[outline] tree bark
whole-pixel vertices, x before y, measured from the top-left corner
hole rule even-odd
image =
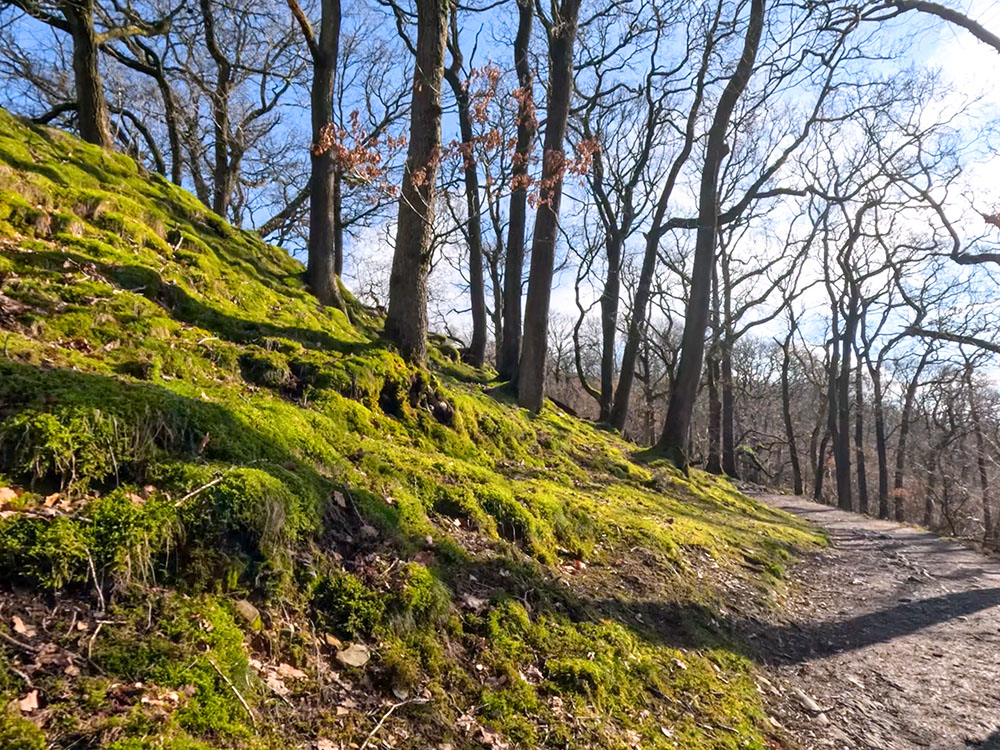
[[[531,263],[524,318],[525,322],[517,381],[519,405],[537,413],[543,404],[548,317],[565,161],[563,149],[573,83],[572,62],[580,0],[562,0],[548,30],[549,44],[550,76],[546,127],[543,148],[542,180],[531,251]]]
[[[94,0],[62,0],[60,7],[68,25],[72,41],[72,60],[77,107],[78,128],[82,139],[106,149],[111,149],[113,145],[108,116],[108,110],[99,68],[99,47],[94,26]]]
[[[707,472],[718,475],[723,474],[721,443],[722,425],[722,403],[720,398],[718,382],[720,377],[719,364],[714,352],[710,350],[706,358],[706,382],[708,393],[708,453],[705,468]]]
[[[338,282],[336,217],[338,182],[336,154],[330,144],[323,144],[324,135],[333,125],[333,95],[338,54],[341,17],[340,0],[322,0],[319,38],[315,38],[304,15],[293,0],[288,1],[299,22],[310,48],[313,64],[313,76],[310,95],[312,135],[310,191],[310,207],[308,257],[306,279],[308,286],[321,304],[346,309]]]
[[[722,419],[721,423],[722,435],[722,466],[726,475],[735,479],[739,479],[739,471],[736,458],[735,423],[735,397],[733,389],[732,356],[732,342],[728,340],[729,334],[727,330],[723,339],[721,365]]]
[[[680,469],[688,466],[685,451],[702,365],[708,316],[711,276],[714,265],[718,226],[718,173],[728,149],[725,139],[732,112],[750,80],[763,27],[765,8],[765,0],[752,0],[749,21],[741,57],[723,92],[709,131],[699,197],[699,214],[690,292],[681,347],[681,353],[675,385],[671,393],[664,429],[657,447]]]
[[[826,467],[826,458],[827,448],[830,438],[830,432],[825,432],[818,446],[816,467],[814,476],[813,499],[817,502],[822,502],[822,489]]]
[[[606,243],[607,271],[604,286],[600,300],[602,332],[601,373],[599,408],[599,420],[606,423],[610,422],[614,394],[616,354],[615,349],[620,298],[622,252],[624,239],[619,232],[613,232],[608,235]]]
[[[878,467],[878,515],[880,519],[888,520],[890,516],[888,482],[889,473],[888,468],[888,453],[883,401],[883,395],[880,374],[872,368],[874,421]]]
[[[224,218],[228,211],[237,173],[236,165],[231,163],[230,144],[230,123],[229,100],[233,88],[232,65],[219,46],[215,34],[215,22],[210,0],[199,0],[204,26],[206,46],[216,65],[216,78],[215,87],[210,96],[214,134],[213,143],[213,167],[212,210]]]
[[[453,10],[452,23],[452,37],[449,44],[452,56],[452,64],[443,72],[456,100],[462,146],[463,170],[467,211],[466,236],[469,252],[469,274],[471,311],[473,327],[470,344],[465,354],[465,360],[476,368],[484,365],[487,333],[487,319],[481,223],[481,201],[476,160],[473,150],[473,131],[467,82],[463,83],[459,76],[462,64],[462,57],[457,38],[457,27]]]
[[[390,296],[384,331],[387,338],[398,346],[404,358],[411,362],[422,364],[426,361],[427,309],[427,279],[430,267],[437,178],[440,157],[442,102],[441,92],[448,21],[449,0],[417,0],[417,38],[410,125],[410,137],[399,205],[396,242],[390,279]]]
[[[855,382],[855,453],[858,494],[858,509],[860,513],[868,515],[869,510],[869,503],[864,446],[864,414],[863,375],[861,359],[859,355],[856,367]]]
[[[803,493],[803,482],[791,410],[790,385],[790,374],[791,344],[796,328],[792,327],[782,345],[781,389],[782,395],[782,413],[789,453],[789,458],[791,466],[794,494],[800,497]]]
[[[504,265],[503,320],[498,368],[499,377],[516,381],[521,345],[522,321],[521,314],[522,272],[525,244],[526,222],[527,176],[531,146],[537,127],[532,96],[533,78],[529,57],[531,32],[535,9],[531,0],[518,0],[518,27],[514,44],[514,62],[521,93],[518,104],[516,145],[512,161],[512,189],[510,198],[507,249]]]

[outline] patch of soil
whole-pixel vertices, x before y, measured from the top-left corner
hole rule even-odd
[[[826,528],[833,544],[799,564],[792,571],[780,614],[770,620],[745,623],[745,630],[770,678],[762,686],[774,718],[788,731],[790,747],[813,749],[909,750],[913,748],[1000,750],[1000,561],[916,528],[853,514],[794,497],[770,495],[760,499]]]

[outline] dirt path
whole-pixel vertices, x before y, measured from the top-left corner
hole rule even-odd
[[[762,662],[770,666],[774,684],[763,686],[771,699],[772,714],[803,749],[856,748],[887,750],[973,748],[1000,750],[1000,562],[959,545],[910,527],[868,518],[788,496],[765,496],[763,501],[819,524],[831,534],[832,546],[793,568],[785,622],[761,624],[751,634]]]

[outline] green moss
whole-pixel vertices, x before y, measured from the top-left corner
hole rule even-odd
[[[155,602],[156,607],[148,611],[144,602],[118,606],[110,613],[119,623],[96,640],[93,659],[108,675],[131,682],[140,682],[177,690],[184,689],[192,695],[178,709],[174,718],[179,728],[196,736],[249,737],[246,710],[232,689],[235,685],[246,700],[254,700],[261,690],[250,670],[243,644],[243,636],[225,606],[210,597],[187,599],[168,595]],[[150,632],[147,622],[156,622],[156,627]]]
[[[115,680],[194,690],[194,695],[163,717],[140,706],[108,719],[100,742],[122,748],[279,747],[321,736],[310,711],[267,724],[278,703],[247,669],[247,647],[221,596],[253,599],[266,614],[250,641],[263,660],[306,665],[318,653],[313,626],[370,643],[374,657],[355,687],[430,695],[431,706],[404,712],[413,747],[434,746],[465,712],[521,746],[617,747],[629,731],[646,747],[763,747],[766,730],[747,661],[719,623],[750,596],[765,605],[794,548],[821,542],[818,534],[740,494],[728,482],[694,471],[685,477],[613,434],[546,406],[537,417],[517,408],[507,388],[490,388],[494,373],[458,363],[446,339],[431,337],[430,371],[409,366],[380,340],[381,322],[349,298],[353,319],[319,306],[302,285],[300,264],[251,233],[233,229],[187,193],[130,161],[49,129],[32,127],[0,111],[0,236],[4,294],[21,304],[5,322],[0,375],[0,484],[25,490],[0,521],[0,577],[37,590],[93,598],[94,571],[109,601],[108,624],[94,640],[93,659],[108,676],[83,675],[79,691],[59,708],[67,725],[83,711],[94,712]],[[371,729],[334,716],[314,720],[345,746]],[[260,714],[256,728],[220,671]],[[58,490],[67,503],[49,510],[42,499]],[[52,695],[73,695],[52,682]],[[706,727],[736,727],[739,736]],[[740,582],[729,590],[717,578]]]
[[[419,621],[431,621],[440,620],[450,610],[451,594],[439,579],[424,566],[418,563],[409,563],[404,566],[402,577],[402,585],[398,595],[399,604],[403,613]]]
[[[43,750],[47,747],[44,733],[30,721],[19,714],[13,706],[0,710],[0,746],[7,750]]]
[[[354,575],[344,572],[335,572],[318,580],[313,590],[312,604],[320,624],[328,629],[345,637],[370,636],[381,623],[385,608],[385,600],[367,587]]]
[[[576,658],[549,659],[545,666],[545,670],[549,679],[559,686],[575,692],[596,693],[601,687],[604,681],[604,675],[601,669],[594,663],[586,659]]]

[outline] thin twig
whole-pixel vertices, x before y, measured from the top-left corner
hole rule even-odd
[[[396,709],[407,704],[418,702],[424,702],[423,698],[412,698],[407,700],[393,704],[384,714],[359,748],[359,750],[365,750],[369,745],[376,734],[380,730],[384,723]]]
[[[224,475],[220,475],[206,484],[188,493],[175,502],[175,507],[180,507],[184,502],[205,490],[210,488],[218,484],[224,479]]]
[[[0,631],[0,638],[11,645],[28,653],[35,654],[39,651],[39,648],[26,643],[24,643],[17,639],[10,636],[1,630]]]
[[[241,704],[244,708],[251,719],[252,724],[256,727],[256,716],[247,702],[227,675],[224,674],[221,669],[217,666],[213,660],[209,659],[208,661],[215,670],[230,688],[236,696]]]
[[[102,621],[98,621],[94,632],[88,642],[87,653],[87,658],[90,662],[92,658],[92,651],[95,640],[100,631],[103,626],[104,622]]]
[[[99,607],[98,614],[104,614],[106,603],[104,597],[97,575],[96,568],[89,550],[88,548],[87,554],[90,571],[93,578],[99,601]]]

